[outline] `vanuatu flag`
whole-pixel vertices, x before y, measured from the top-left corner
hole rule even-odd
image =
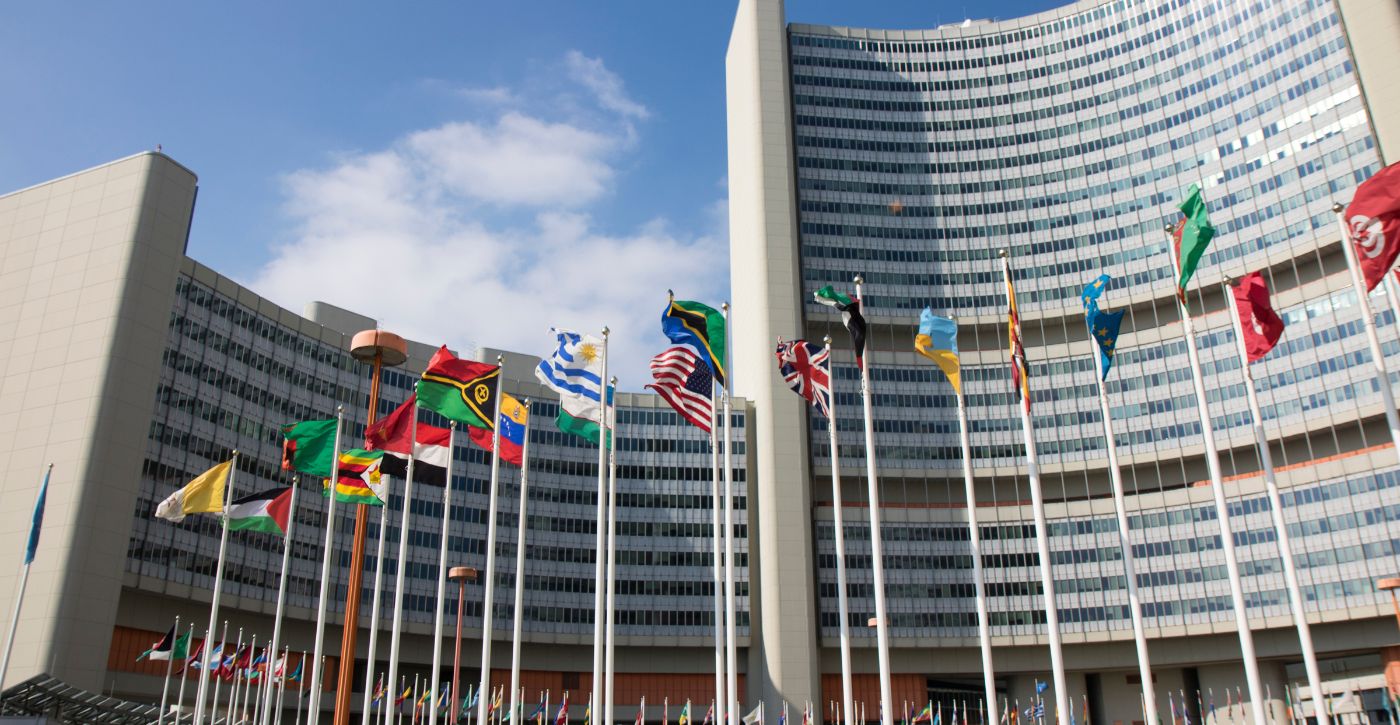
[[[488,430],[493,430],[492,412],[495,406],[500,374],[499,366],[456,358],[444,345],[435,354],[417,385],[417,393],[419,405],[465,425]]]
[[[292,487],[272,489],[242,497],[232,502],[229,508],[228,525],[231,530],[251,530],[285,536],[291,511]]]
[[[341,453],[336,490],[336,498],[338,502],[374,505],[382,505],[385,495],[380,476],[380,466],[384,454],[383,451],[367,451],[359,449],[352,449]],[[326,480],[324,486],[326,495],[329,495],[330,481]]]
[[[284,440],[282,468],[316,476],[326,477],[330,476],[334,455],[333,450],[337,424],[336,418],[327,420],[305,421],[282,426]]]
[[[1199,262],[1215,233],[1215,229],[1209,219],[1205,203],[1199,186],[1193,184],[1187,192],[1187,197],[1178,207],[1184,216],[1173,232],[1175,251],[1179,265],[1179,279],[1177,285],[1177,297],[1185,305],[1187,287],[1198,266]]]
[[[722,313],[702,303],[671,299],[661,317],[663,332],[673,343],[690,348],[708,364],[716,379],[722,386],[726,379],[726,323]]]

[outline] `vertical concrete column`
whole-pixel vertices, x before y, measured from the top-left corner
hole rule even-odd
[[[1395,72],[1400,66],[1400,4],[1393,0],[1334,0],[1341,16],[1362,92],[1383,161],[1388,164],[1400,161],[1400,75]]]

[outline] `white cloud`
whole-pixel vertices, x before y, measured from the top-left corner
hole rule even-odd
[[[484,88],[479,87],[459,88],[453,89],[456,94],[472,102],[490,105],[507,105],[517,103],[520,99],[512,90],[500,86]]]
[[[612,328],[613,365],[625,390],[638,390],[648,381],[647,360],[666,345],[658,321],[668,286],[684,297],[717,301],[727,288],[727,247],[722,200],[705,208],[707,230],[679,234],[658,217],[622,232],[598,229],[586,206],[611,192],[617,173],[612,162],[626,147],[624,132],[604,122],[592,127],[580,119],[548,120],[512,110],[484,123],[461,121],[407,133],[385,149],[341,156],[324,168],[299,170],[285,178],[286,212],[291,222],[287,236],[249,286],[292,310],[311,300],[323,300],[379,319],[386,328],[416,340],[465,350],[481,345],[540,355],[549,350],[551,325],[589,331]],[[616,113],[631,113],[607,105],[625,97],[620,80],[595,60],[591,78],[611,78],[616,95],[598,94],[598,104]]]
[[[649,116],[649,111],[645,106],[630,99],[625,92],[621,78],[606,68],[601,59],[590,58],[573,49],[566,56],[566,66],[570,77],[594,93],[600,106],[626,117],[645,119]]]

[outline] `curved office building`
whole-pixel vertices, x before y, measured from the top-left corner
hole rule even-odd
[[[921,309],[957,317],[998,690],[1024,707],[1051,667],[1020,416],[1007,365],[1006,290],[998,251],[1009,251],[1030,367],[1033,421],[1049,521],[1051,561],[1071,699],[1098,722],[1142,720],[1138,672],[1094,370],[1079,293],[1102,272],[1113,277],[1102,305],[1127,311],[1107,387],[1160,710],[1186,695],[1192,722],[1247,689],[1164,231],[1190,184],[1201,184],[1217,232],[1189,295],[1250,621],[1274,712],[1307,691],[1221,281],[1263,269],[1287,327],[1280,346],[1253,367],[1304,595],[1333,710],[1379,710],[1384,668],[1400,669],[1399,633],[1377,580],[1400,573],[1400,472],[1331,207],[1383,166],[1382,141],[1395,138],[1394,114],[1372,125],[1367,110],[1395,109],[1394,51],[1366,27],[1349,37],[1343,21],[1393,28],[1400,13],[1392,3],[1092,1],[1006,22],[968,21],[929,30],[878,30],[787,24],[779,0],[741,1],[728,55],[732,286],[738,319],[760,318],[736,329],[736,382],[754,409],[756,636],[750,665],[764,698],[829,702],[840,697],[835,547],[827,424],[773,375],[772,339],[831,335],[858,696],[876,712],[874,604],[859,373],[839,316],[812,298],[826,284],[855,297],[853,277],[863,275],[895,702],[978,702],[983,693],[955,397],[943,374],[911,347]],[[1391,303],[1378,289],[1372,300],[1389,369],[1400,372],[1400,337]]]

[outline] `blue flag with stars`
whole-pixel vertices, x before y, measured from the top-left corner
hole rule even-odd
[[[1106,380],[1114,358],[1116,349],[1116,344],[1124,311],[1108,312],[1096,308],[1087,316],[1087,320],[1091,334],[1098,346],[1102,363],[1103,379]]]
[[[1090,316],[1098,310],[1098,299],[1107,288],[1112,278],[1106,274],[1101,274],[1098,278],[1085,287],[1081,295],[1081,298],[1087,314]]]

